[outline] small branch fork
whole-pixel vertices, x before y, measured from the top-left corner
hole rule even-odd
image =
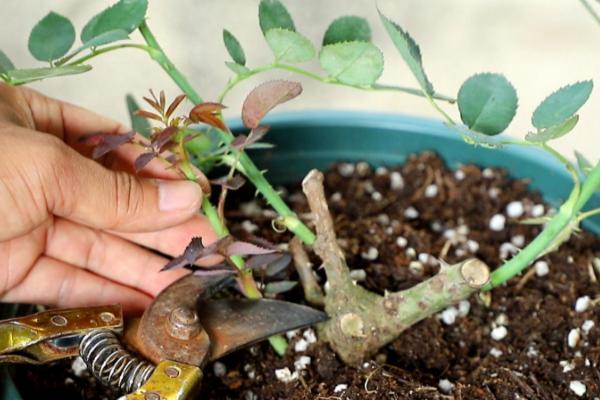
[[[323,174],[316,170],[312,170],[303,181],[303,189],[314,217],[317,234],[314,250],[322,260],[331,289],[324,297],[325,308],[331,319],[325,323],[322,332],[325,339],[346,363],[357,364],[400,335],[406,328],[454,303],[461,301],[480,289],[489,281],[490,273],[488,266],[480,260],[469,259],[460,263],[444,267],[437,275],[409,289],[381,296],[371,292],[353,283],[342,252],[337,243],[332,220],[326,201],[323,188]]]

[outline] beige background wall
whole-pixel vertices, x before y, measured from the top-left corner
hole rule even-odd
[[[385,13],[405,26],[421,45],[426,69],[438,92],[455,95],[462,81],[473,73],[483,71],[502,72],[513,82],[520,96],[519,113],[508,131],[514,135],[523,135],[530,126],[529,117],[539,101],[559,86],[582,79],[595,78],[597,87],[582,112],[579,126],[573,134],[556,142],[563,151],[579,149],[590,158],[598,159],[600,155],[600,25],[596,24],[577,0],[381,0],[380,5]],[[246,51],[249,65],[255,66],[270,60],[270,51],[263,40],[257,21],[257,0],[150,0],[149,22],[163,46],[206,99],[214,99],[231,74],[221,63],[228,58],[221,39],[221,29],[228,28],[240,39]],[[93,60],[94,71],[85,75],[37,83],[35,87],[48,94],[91,108],[125,122],[128,120],[123,98],[126,91],[141,97],[149,88],[164,89],[172,96],[179,93],[159,68],[141,52],[123,50],[119,53]],[[386,54],[386,68],[380,82],[414,86],[414,81],[392,46],[379,21],[373,0],[284,0],[295,20],[298,31],[306,35],[315,43],[320,43],[324,31],[331,20],[340,15],[353,14],[366,17],[371,23],[375,42]],[[51,9],[71,18],[79,31],[90,17],[112,2],[108,0],[82,1],[2,0],[3,17],[0,26],[0,46],[18,66],[34,66],[36,61],[27,53],[27,37],[32,26]],[[401,94],[366,93],[339,87],[324,87],[319,83],[304,80],[305,94],[284,107],[288,109],[331,108],[396,112],[437,117],[425,101]],[[237,115],[244,94],[268,76],[262,76],[243,84],[228,97],[229,115]],[[289,73],[276,72],[269,77],[292,77]],[[308,65],[318,71],[318,64]]]

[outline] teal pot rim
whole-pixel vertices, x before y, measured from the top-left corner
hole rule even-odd
[[[550,155],[539,149],[520,146],[507,146],[497,149],[477,147],[467,143],[453,130],[438,120],[395,113],[385,113],[348,110],[303,110],[273,113],[266,117],[263,124],[271,126],[271,130],[264,140],[275,145],[274,149],[250,150],[251,156],[259,166],[269,167],[268,178],[275,183],[288,183],[293,179],[301,179],[310,168],[326,168],[335,161],[351,161],[366,160],[375,166],[400,164],[404,162],[408,154],[430,150],[439,154],[450,168],[455,169],[462,164],[476,164],[483,167],[498,167],[506,169],[513,178],[530,179],[530,188],[540,191],[545,201],[553,207],[560,206],[571,190],[572,180],[565,167]],[[584,221],[583,228],[600,235],[600,216]],[[239,119],[228,120],[233,133],[247,132]],[[585,209],[600,207],[600,191],[592,197]]]

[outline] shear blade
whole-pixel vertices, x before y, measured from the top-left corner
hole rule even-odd
[[[211,347],[209,361],[212,361],[241,348],[261,341],[271,336],[325,321],[328,316],[324,313],[309,307],[283,301],[263,299],[258,300],[240,299],[226,299],[199,303],[198,311],[202,325],[210,337]]]

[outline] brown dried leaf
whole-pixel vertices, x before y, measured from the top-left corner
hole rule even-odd
[[[302,91],[302,86],[297,82],[282,80],[275,80],[264,83],[252,90],[245,100],[242,109],[242,119],[246,127],[251,128],[256,128],[265,115],[273,108],[282,103],[297,97]]]

